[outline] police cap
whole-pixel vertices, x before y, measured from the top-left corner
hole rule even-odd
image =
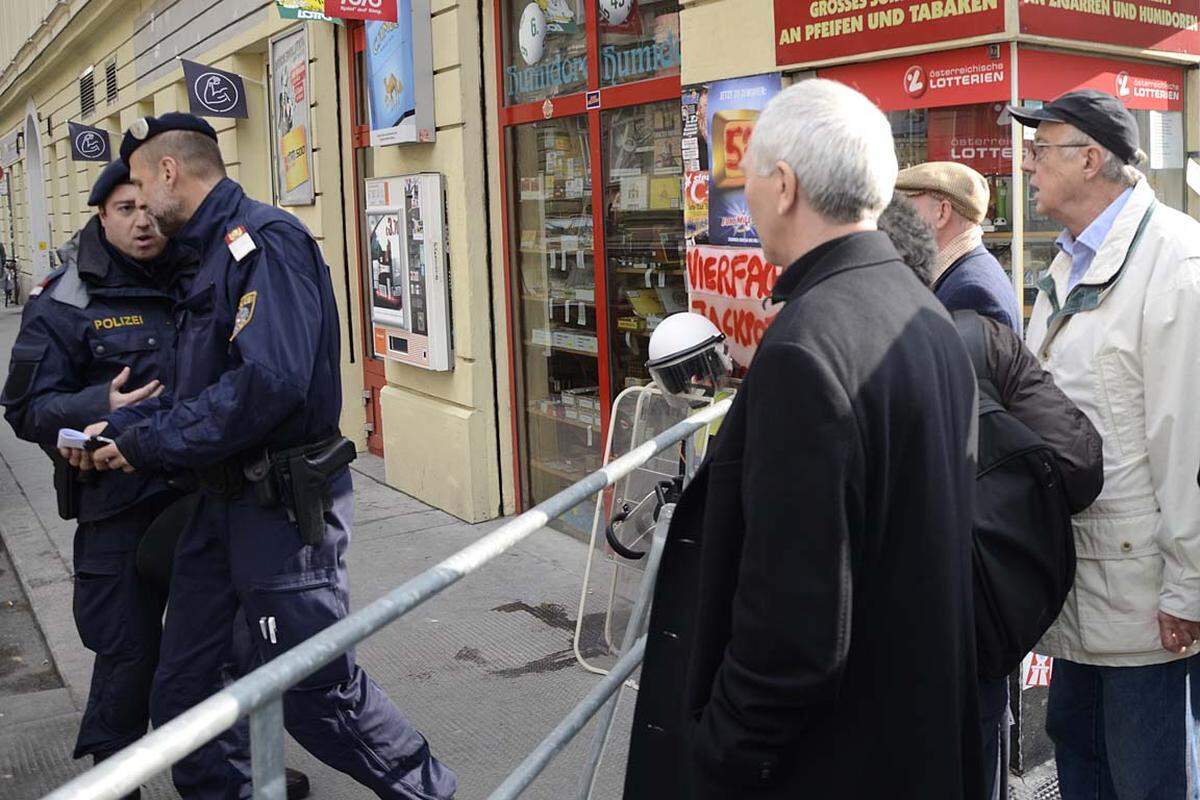
[[[88,206],[97,207],[103,205],[114,190],[119,186],[130,182],[130,175],[128,167],[123,161],[117,160],[106,165],[94,184],[87,200]]]
[[[192,114],[180,112],[169,112],[157,117],[149,116],[140,118],[134,121],[124,135],[120,149],[121,160],[127,165],[132,154],[140,146],[159,134],[174,130],[193,131],[206,135],[215,142],[218,141],[216,132],[208,122]]]

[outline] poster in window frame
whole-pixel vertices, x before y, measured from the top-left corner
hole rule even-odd
[[[302,24],[272,38],[270,42],[270,94],[268,100],[271,113],[273,181],[276,203],[281,206],[311,205],[315,203],[309,76],[309,56],[307,30]]]

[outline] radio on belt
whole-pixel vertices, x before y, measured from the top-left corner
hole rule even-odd
[[[450,309],[449,276],[443,175],[431,173],[423,173],[365,180],[367,242],[370,272],[374,351],[377,356],[431,370],[444,371],[453,369],[453,348]]]

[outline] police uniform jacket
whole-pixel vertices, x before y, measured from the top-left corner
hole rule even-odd
[[[200,253],[200,266],[185,298],[177,305],[175,321],[178,327],[175,390],[146,403],[120,409],[107,417],[123,456],[139,470],[151,471],[200,468],[259,453],[263,448],[280,449],[308,444],[336,433],[341,405],[338,320],[328,268],[313,237],[295,217],[274,207],[249,199],[238,184],[227,178],[219,181],[174,240]]]
[[[174,373],[175,330],[172,315],[174,285],[194,264],[194,256],[173,245],[153,264],[144,265],[122,255],[106,241],[97,215],[86,224],[71,247],[63,247],[64,265],[49,277],[30,299],[23,313],[20,331],[12,352],[9,373],[0,402],[6,418],[18,436],[53,451],[60,427],[80,429],[107,416],[109,383],[125,366],[132,370],[125,388],[131,390],[158,378],[169,389]],[[81,523],[107,518],[167,488],[161,479],[149,476],[109,473],[89,475],[80,487],[78,517]]]
[[[884,233],[866,231],[826,243],[792,265],[780,278],[774,294],[787,302],[768,330],[710,453],[678,504],[669,532],[652,609],[626,776],[625,800],[812,798],[977,798],[983,796],[970,567],[974,458],[975,380],[970,362],[946,311],[898,256]]]

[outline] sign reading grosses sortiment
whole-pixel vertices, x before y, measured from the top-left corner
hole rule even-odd
[[[802,63],[922,44],[960,39],[1004,31],[1004,3],[999,0],[811,0],[775,0],[776,58],[778,66]]]

